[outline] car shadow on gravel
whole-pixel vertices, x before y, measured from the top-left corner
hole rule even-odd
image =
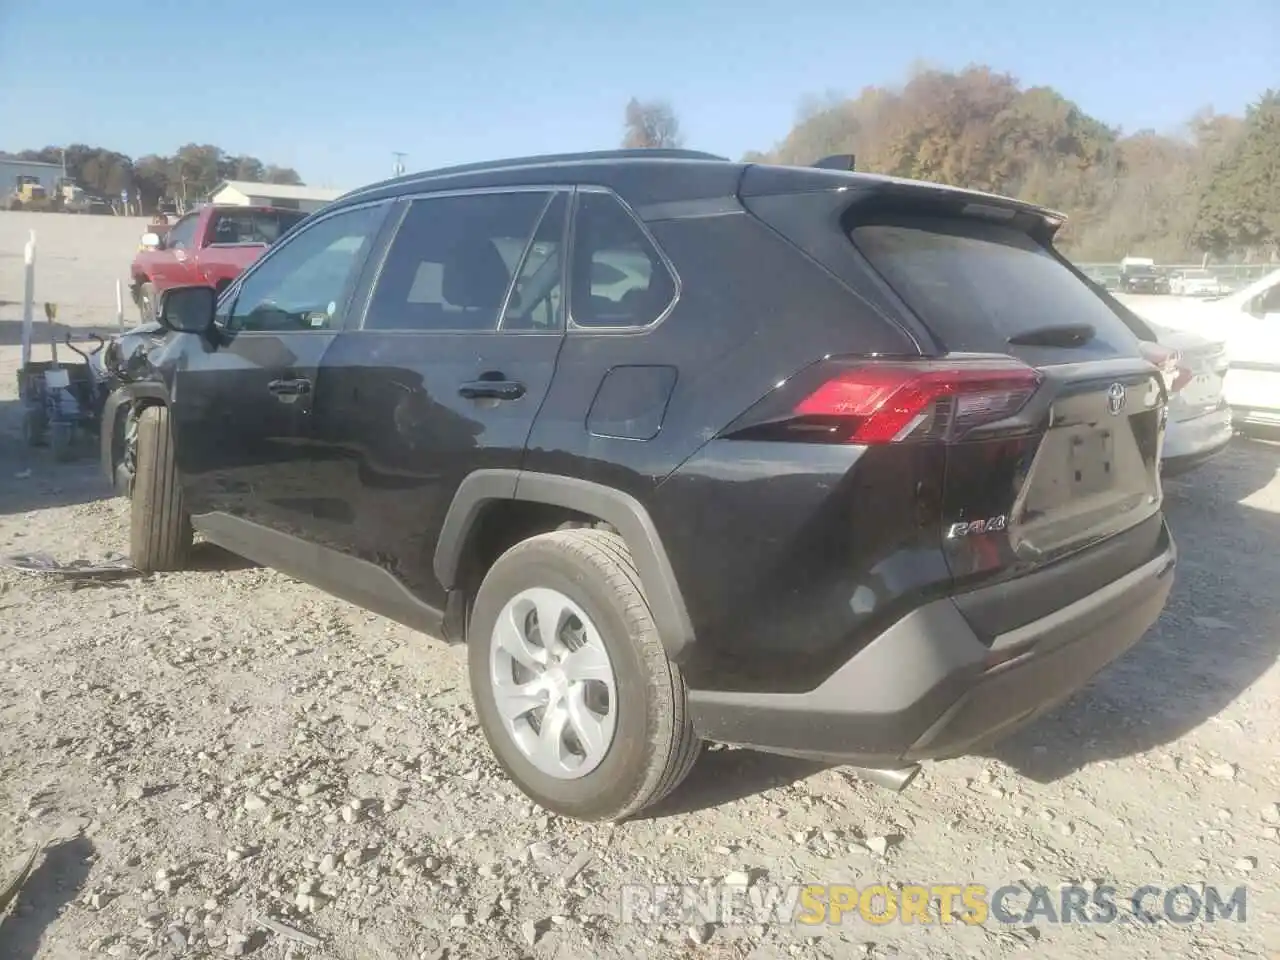
[[[987,753],[1036,782],[1053,782],[1093,763],[1120,759],[1169,745],[1221,713],[1274,665],[1280,655],[1280,626],[1271,597],[1280,578],[1280,487],[1271,489],[1272,510],[1243,502],[1273,484],[1280,472],[1280,446],[1238,438],[1217,460],[1165,484],[1165,512],[1179,551],[1179,567],[1172,593],[1160,621],[1133,649],[1101,673],[1084,691],[1060,707],[988,749]]]
[[[20,405],[16,400],[0,400],[0,516],[58,507],[90,503],[109,498],[113,495],[110,485],[101,474],[98,466],[96,441],[90,436],[81,438],[75,451],[75,458],[63,463],[55,462],[49,449],[28,447],[21,438],[19,429]]]
[[[49,845],[43,852],[41,862],[22,886],[17,905],[0,923],[0,959],[5,960],[31,960],[40,954],[42,941],[48,929],[57,919],[65,906],[75,900],[82,889],[89,874],[94,847],[88,839],[81,835]]]
[[[717,747],[705,750],[687,779],[678,788],[659,803],[637,815],[636,820],[660,819],[723,806],[783,786],[792,785],[832,766],[815,761],[769,754],[746,749],[730,749]]]

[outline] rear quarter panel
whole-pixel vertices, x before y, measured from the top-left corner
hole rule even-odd
[[[913,341],[755,217],[741,211],[667,219],[646,224],[680,275],[680,295],[674,310],[657,326],[638,332],[569,331],[560,355],[553,383],[531,434],[524,467],[531,471],[580,477],[627,492],[647,507],[666,549],[698,636],[696,659],[688,668],[712,682],[726,653],[752,643],[737,628],[754,623],[757,649],[777,653],[811,642],[810,661],[791,660],[795,682],[805,683],[807,665],[820,670],[836,652],[826,641],[846,636],[842,611],[832,608],[807,641],[775,628],[795,619],[752,617],[771,605],[779,610],[810,606],[816,589],[845,612],[852,584],[844,574],[839,585],[809,577],[824,551],[845,552],[853,529],[842,501],[857,449],[752,450],[750,444],[713,439],[727,426],[781,382],[828,354],[917,354]],[[606,373],[622,365],[674,365],[677,377],[659,427],[650,440],[596,436],[586,418]],[[902,503],[883,503],[884,516],[917,509],[913,490]],[[944,572],[935,534],[932,541],[934,563]],[[872,500],[895,492],[871,490]],[[841,619],[842,628],[833,630],[830,617]],[[876,575],[899,576],[887,567]]]

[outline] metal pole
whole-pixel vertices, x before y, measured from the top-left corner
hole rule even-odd
[[[122,335],[125,331],[122,286],[121,281],[118,278],[115,282],[115,289],[117,322],[119,331]]]
[[[22,309],[22,344],[21,364],[24,369],[30,364],[33,331],[34,284],[36,255],[36,234],[33,229],[24,248],[24,293]]]

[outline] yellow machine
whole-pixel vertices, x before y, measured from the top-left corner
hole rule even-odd
[[[9,196],[7,205],[9,210],[47,210],[52,209],[53,203],[46,188],[35,177],[27,175],[21,175],[17,178],[15,186]]]

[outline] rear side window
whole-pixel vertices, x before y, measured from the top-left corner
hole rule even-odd
[[[648,326],[661,318],[676,297],[675,281],[662,258],[637,221],[611,193],[583,192],[579,198],[575,223],[570,309],[575,326],[599,328],[632,328]]]
[[[291,227],[303,218],[304,214],[278,211],[236,211],[217,214],[214,221],[212,242],[216,244],[273,244]]]
[[[438,197],[415,200],[406,213],[387,254],[364,320],[364,330],[429,331],[496,331],[501,311],[536,229],[552,197],[539,191]]]
[[[919,217],[853,227],[851,235],[856,246],[908,306],[950,351],[1001,351],[1010,337],[1050,326],[1093,325],[1097,337],[1113,343],[1131,341],[1133,334],[1096,294],[1053,255],[1025,233],[1012,227],[979,221]]]

